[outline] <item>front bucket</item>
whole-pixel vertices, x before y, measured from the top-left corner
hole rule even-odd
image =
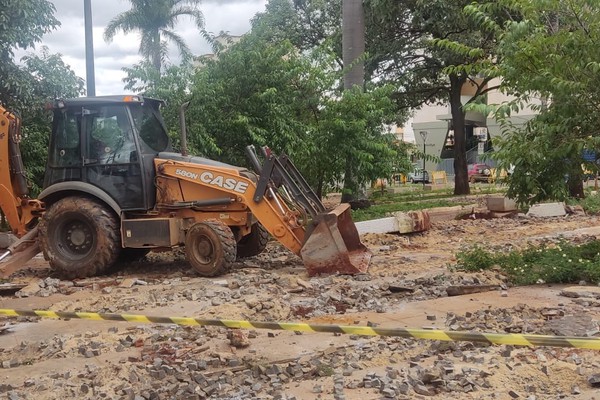
[[[349,204],[341,204],[332,211],[318,215],[313,221],[312,230],[308,229],[305,243],[299,253],[310,276],[335,273],[346,274],[355,274],[367,272],[372,253],[360,241],[359,235],[351,216]]]

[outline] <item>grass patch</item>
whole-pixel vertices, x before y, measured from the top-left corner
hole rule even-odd
[[[496,268],[504,272],[512,283],[519,285],[533,284],[542,281],[546,283],[576,283],[582,280],[592,283],[600,283],[600,241],[593,241],[579,245],[571,244],[563,241],[557,244],[542,245],[523,250],[517,250],[506,253],[495,253],[477,246],[468,250],[457,252],[457,263],[453,268],[472,272]]]
[[[591,194],[589,190],[584,199],[576,200],[572,202],[568,202],[574,205],[580,205],[588,215],[600,215],[600,194]]]

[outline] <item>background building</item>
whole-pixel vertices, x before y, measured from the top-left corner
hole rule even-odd
[[[426,142],[426,153],[437,156],[441,159],[440,163],[427,161],[425,166],[429,170],[444,170],[450,175],[454,175],[454,133],[449,103],[440,105],[425,105],[414,112],[411,125],[418,150],[423,148],[423,140],[419,132],[428,131]],[[493,151],[492,139],[501,135],[501,128],[499,122],[492,117],[486,116],[479,112],[467,111],[465,120],[467,163],[473,163],[480,162],[483,154]],[[497,90],[490,90],[482,99],[488,104],[501,104],[512,99]],[[534,116],[535,112],[528,107],[511,117],[511,122],[517,125],[522,125]],[[477,88],[470,82],[464,85],[461,94],[461,99],[464,104],[472,98]],[[490,86],[496,86],[499,81],[491,81]],[[485,162],[491,165],[496,164],[492,159]],[[423,161],[418,161],[420,166]]]

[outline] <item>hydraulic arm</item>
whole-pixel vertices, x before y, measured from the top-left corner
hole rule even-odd
[[[0,105],[0,207],[5,215],[13,233],[20,237],[24,235],[31,229],[31,225],[44,209],[43,203],[38,200],[30,199],[28,195],[28,188],[19,145],[21,138],[21,122],[20,118]]]

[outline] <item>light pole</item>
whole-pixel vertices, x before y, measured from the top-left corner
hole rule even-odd
[[[92,24],[92,13],[91,0],[84,0],[84,17],[85,39],[86,70],[86,74],[87,96],[92,97],[96,96],[95,89],[95,75],[94,58]]]
[[[428,134],[428,131],[420,131],[419,133],[421,136],[423,140],[423,167],[422,176],[423,190],[425,187],[426,182],[425,176],[426,156],[426,142]]]

